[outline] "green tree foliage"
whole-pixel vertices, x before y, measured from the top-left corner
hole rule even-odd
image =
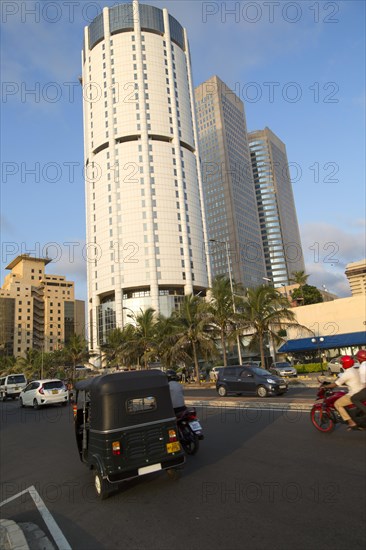
[[[266,335],[276,343],[281,341],[277,333],[286,326],[296,324],[294,312],[288,308],[288,300],[272,287],[265,286],[261,286],[256,288],[248,290],[247,294],[243,299],[239,316],[240,320],[240,329],[252,332],[251,345],[257,344],[259,347],[262,365],[265,365],[264,341]]]
[[[300,300],[302,305],[306,305],[318,303],[323,302],[323,297],[320,291],[316,287],[311,285],[305,284],[300,288],[296,289],[292,292],[292,296],[293,300]]]
[[[310,276],[306,274],[304,270],[299,270],[301,271],[294,271],[291,276],[290,281],[290,282],[301,285],[300,286],[300,287],[305,285],[306,284],[309,277]]]
[[[235,340],[235,317],[233,305],[233,295],[231,289],[230,279],[224,276],[219,276],[214,279],[211,290],[210,288],[208,292],[208,301],[206,310],[207,322],[212,326],[213,336],[220,339],[221,347],[223,355],[223,363],[226,368],[227,364],[227,343],[232,344]]]
[[[87,348],[87,342],[81,335],[75,334],[69,339],[64,349],[65,359],[71,362],[72,366],[72,373],[71,378],[74,383],[75,377],[76,365],[83,363],[89,359],[89,354]]]
[[[199,297],[191,295],[186,295],[183,300],[180,309],[172,314],[172,321],[174,324],[174,332],[171,336],[172,344],[172,353],[175,357],[193,362],[195,369],[196,380],[200,381],[199,370],[199,358],[215,357],[218,353],[215,345],[211,328],[207,322],[205,314],[205,305]]]
[[[107,342],[100,347],[102,351],[106,360],[107,366],[111,366],[116,367],[122,362],[123,350],[126,339],[123,330],[119,328],[116,328],[109,331],[107,335]]]

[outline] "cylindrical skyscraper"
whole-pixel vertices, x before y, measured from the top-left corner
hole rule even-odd
[[[82,79],[83,89],[88,265],[88,296],[91,349],[95,349],[105,341],[108,330],[123,326],[129,313],[152,307],[159,313],[169,315],[186,294],[201,292],[208,286],[205,250],[206,235],[201,176],[199,162],[190,57],[186,31],[167,11],[135,1],[103,10],[85,30],[82,58],[83,70]]]

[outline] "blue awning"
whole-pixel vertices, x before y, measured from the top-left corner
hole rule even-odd
[[[319,342],[319,337],[316,337],[317,343],[312,342],[312,337],[293,340],[289,340],[278,349],[278,353],[287,352],[314,351],[321,349],[325,349],[342,348],[352,346],[366,346],[366,331],[360,331],[360,332],[341,334],[326,336],[320,336],[325,339],[323,342]]]

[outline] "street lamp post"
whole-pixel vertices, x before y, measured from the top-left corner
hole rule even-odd
[[[228,270],[230,285],[232,299],[233,309],[234,314],[236,314],[236,310],[234,292],[233,286],[232,271],[230,261],[229,250],[229,246],[227,241],[219,241],[214,239],[210,239],[209,242],[220,243],[218,244],[223,244],[225,245],[226,253],[226,257],[228,268]],[[242,364],[242,356],[241,352],[240,339],[238,334],[237,337],[237,343],[238,357],[240,365]]]
[[[324,337],[314,337],[311,339],[312,343],[317,345],[317,348],[318,354],[320,358],[321,372],[323,376],[323,363],[322,358],[320,352],[320,345],[323,341],[324,343]]]

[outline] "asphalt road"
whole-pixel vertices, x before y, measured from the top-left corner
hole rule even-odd
[[[18,402],[0,403],[1,431],[1,502],[34,486],[71,547],[76,550],[240,550],[311,550],[362,550],[366,543],[366,489],[365,482],[366,432],[348,432],[340,425],[331,436],[320,434],[310,424],[308,413],[255,410],[215,409],[204,408],[199,411],[206,436],[197,455],[188,458],[182,477],[178,482],[171,481],[163,472],[126,483],[123,489],[106,501],[100,502],[95,497],[91,472],[79,461],[73,434],[72,408],[19,409]],[[2,517],[21,522],[31,521],[51,536],[33,500],[27,492],[1,507]]]

